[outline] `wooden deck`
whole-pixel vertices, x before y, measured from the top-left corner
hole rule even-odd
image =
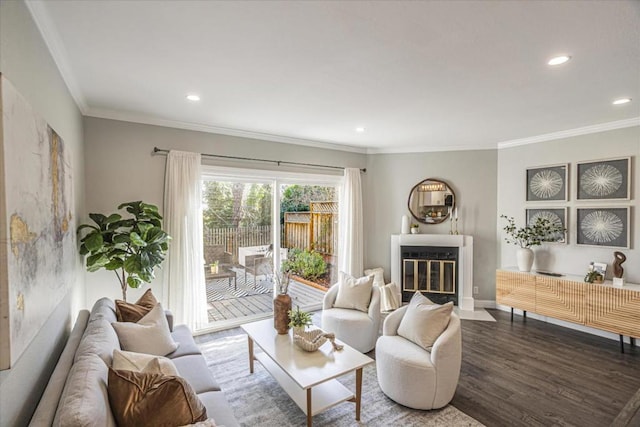
[[[272,314],[273,308],[273,293],[263,293],[265,294],[250,295],[215,301],[208,301],[208,308],[209,320],[212,324],[210,326],[215,327],[215,323],[220,322],[226,323],[233,320],[247,318],[255,318],[259,316],[267,316]],[[297,305],[302,309],[307,311],[320,309],[325,292],[297,282],[292,281],[289,287],[289,294],[292,299],[292,303],[294,307]]]

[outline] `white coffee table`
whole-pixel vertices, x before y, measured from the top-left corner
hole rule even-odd
[[[254,360],[258,360],[275,379],[307,416],[307,425],[312,427],[312,417],[317,414],[339,403],[347,401],[355,402],[355,419],[360,420],[362,377],[363,367],[374,362],[371,358],[346,345],[339,351],[334,351],[330,342],[326,342],[316,352],[307,352],[297,347],[292,341],[291,332],[286,335],[278,335],[274,328],[273,319],[266,319],[261,321],[245,324],[240,327],[248,334],[249,360],[250,373],[254,373]],[[355,394],[340,383],[335,378],[354,371],[356,375],[356,387]],[[263,353],[254,354],[254,343],[263,350]]]

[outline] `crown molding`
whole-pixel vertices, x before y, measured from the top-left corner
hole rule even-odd
[[[589,134],[624,128],[638,126],[640,126],[640,117],[635,117],[633,118],[587,126],[563,131],[556,132],[525,138],[501,142],[497,144],[497,149],[502,149],[525,145],[554,140]]]
[[[33,19],[40,32],[43,39],[71,95],[83,115],[88,109],[87,104],[70,65],[69,66],[68,56],[61,39],[50,17],[45,5],[45,1],[29,0],[25,0],[25,3],[30,12]]]
[[[113,110],[89,108],[84,115],[92,117],[151,125],[217,134],[276,142],[325,149],[363,154],[367,152],[366,148],[298,138],[270,134],[215,126],[203,124],[158,118],[135,113],[115,111]]]
[[[438,152],[461,151],[496,150],[495,145],[472,146],[470,145],[459,145],[457,146],[427,146],[423,147],[417,146],[392,147],[370,148],[367,149],[367,154],[397,154],[420,153]]]

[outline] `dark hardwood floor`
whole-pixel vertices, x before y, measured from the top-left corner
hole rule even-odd
[[[528,318],[516,316],[511,324],[509,313],[497,310],[488,310],[498,322],[463,321],[463,356],[461,376],[452,405],[488,426],[609,426],[640,388],[640,347],[625,346],[625,354],[620,353],[619,342]]]

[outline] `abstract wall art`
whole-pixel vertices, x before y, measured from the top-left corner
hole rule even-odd
[[[630,196],[630,157],[623,158],[583,162],[577,164],[577,200],[629,200]]]
[[[584,245],[623,248],[629,248],[629,207],[617,207],[603,208],[577,208],[577,244]]]
[[[567,229],[567,208],[544,208],[526,209],[526,225],[531,226],[536,222],[538,218],[543,218],[548,220],[553,225]],[[559,233],[559,234],[551,237],[547,242],[560,243],[567,243],[566,233]]]
[[[30,105],[4,76],[0,75],[0,259],[0,369],[8,369],[12,367],[68,291],[74,281],[74,274],[77,263],[73,188],[70,156],[62,138],[34,111]]]
[[[559,165],[553,165],[530,168],[526,170],[526,179],[527,193],[526,201],[568,201],[567,183],[568,171],[568,164],[561,164]]]

